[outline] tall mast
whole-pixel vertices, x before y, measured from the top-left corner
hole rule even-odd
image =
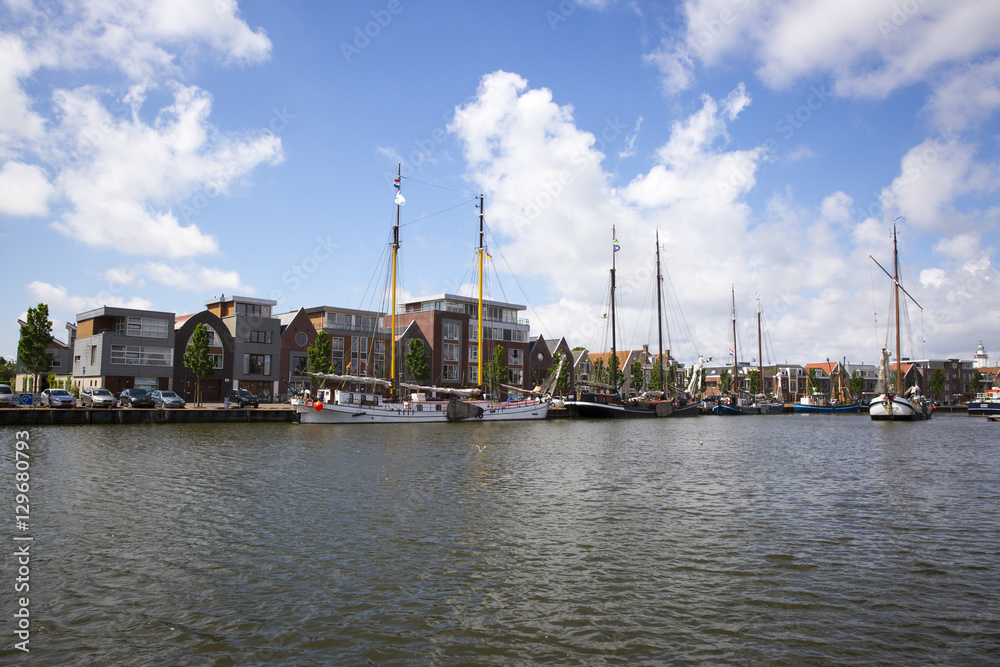
[[[896,225],[894,220],[893,232],[894,250],[894,275],[893,279],[894,285],[895,317],[895,326],[896,361],[897,365],[896,376],[896,395],[901,395],[901,379],[900,342],[900,315],[899,292],[899,273],[898,250],[896,235]]]
[[[481,193],[479,207],[479,237],[478,260],[479,268],[478,311],[478,330],[477,334],[478,346],[478,364],[477,377],[480,386],[484,386],[483,376],[483,269],[485,248],[484,243],[484,198]]]
[[[396,326],[397,294],[397,257],[399,245],[399,228],[400,206],[398,197],[401,184],[401,163],[398,163],[398,170],[395,185],[397,190],[396,207],[396,218],[393,230],[391,261],[392,265],[391,306],[391,331],[390,335],[391,353],[390,379],[393,383],[393,390],[398,396],[398,380],[396,372]]]
[[[734,374],[733,383],[733,387],[734,393],[739,394],[738,358],[738,347],[736,333],[735,291],[734,293],[734,285],[732,288],[732,315],[733,337]]]
[[[612,357],[609,361],[611,370],[611,383],[613,387],[617,387],[617,371],[616,338],[615,311],[615,279],[616,275],[615,268],[615,256],[619,247],[617,243],[615,227],[613,224],[613,247],[611,277],[611,293],[610,291],[612,343],[611,346]]]
[[[663,359],[662,336],[662,301],[661,290],[662,278],[661,273],[658,234],[658,229],[656,232],[656,256],[657,278],[657,311],[658,315],[657,319],[658,327],[658,351],[659,373],[659,387],[662,392],[666,393],[664,380]]]
[[[761,317],[761,307],[758,293],[757,298],[757,305],[758,309],[757,316],[758,346],[758,355],[759,377],[761,393],[766,393],[764,387],[764,378],[762,368],[762,340]]]

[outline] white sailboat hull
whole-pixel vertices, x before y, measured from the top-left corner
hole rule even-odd
[[[869,406],[869,413],[872,420],[912,421],[930,419],[931,415],[930,405],[915,402],[905,397],[883,394],[873,398]]]
[[[549,401],[529,401],[495,404],[484,401],[465,401],[471,406],[481,408],[481,414],[463,419],[448,419],[448,401],[428,401],[402,404],[386,403],[375,405],[357,405],[325,404],[318,410],[312,405],[295,405],[301,424],[420,423],[455,421],[471,422],[482,421],[518,421],[546,419]]]

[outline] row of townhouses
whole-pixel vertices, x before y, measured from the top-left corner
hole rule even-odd
[[[484,303],[483,338],[480,342],[477,299],[445,293],[403,303],[396,314],[396,332],[391,332],[391,317],[379,312],[320,305],[286,313],[273,313],[277,301],[243,296],[223,296],[205,301],[205,309],[193,315],[105,306],[78,314],[76,324],[67,324],[66,342],[54,339],[48,350],[52,355],[52,375],[79,388],[104,387],[117,394],[126,388],[171,389],[191,401],[198,381],[182,360],[196,326],[206,325],[215,372],[201,382],[204,401],[217,403],[229,389],[248,389],[264,402],[281,401],[312,386],[306,374],[309,348],[322,330],[330,341],[333,373],[387,377],[393,339],[401,356],[415,339],[421,342],[430,362],[430,384],[445,387],[478,386],[477,361],[481,343],[487,361],[499,345],[507,371],[507,385],[528,390],[542,383],[563,354],[568,394],[579,384],[597,381],[598,368],[610,366],[610,352],[596,353],[571,348],[566,339],[531,338],[529,321],[521,317],[526,306],[489,300]],[[829,362],[805,365],[771,364],[762,367],[763,390],[792,402],[809,391],[809,374],[814,368],[815,390],[831,394],[840,383],[848,385],[855,371],[864,379],[862,398],[872,398],[879,369],[872,365]],[[919,385],[928,396],[935,369],[943,371],[946,383],[939,399],[946,404],[960,403],[972,397],[966,388],[976,369],[985,377],[997,376],[981,343],[973,360],[904,360],[899,366],[906,386]],[[646,345],[640,350],[617,351],[618,361],[627,391],[635,394],[648,388],[657,357]],[[733,366],[708,363],[704,373],[704,394],[718,396],[724,372],[733,377]],[[689,371],[664,351],[664,367],[674,366],[674,386],[686,386]],[[750,390],[750,372],[759,368],[742,363],[737,370],[739,388]],[[19,369],[15,382],[17,391],[33,391],[31,376]],[[402,381],[415,382],[397,359]],[[643,375],[634,384],[632,376],[636,362]]]

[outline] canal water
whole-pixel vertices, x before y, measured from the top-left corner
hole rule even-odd
[[[14,649],[16,559],[6,556],[0,572],[4,622],[0,663],[42,665],[613,664],[1000,664],[1000,424],[963,416],[940,416],[921,424],[872,423],[866,416],[785,416],[664,420],[420,425],[411,426],[177,425],[30,428],[30,527],[21,534],[14,527],[14,429],[0,430],[0,486],[8,511],[0,530],[12,554],[15,535],[30,535],[30,655]]]

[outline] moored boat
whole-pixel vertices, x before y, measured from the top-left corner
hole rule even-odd
[[[978,394],[974,399],[968,402],[967,408],[969,416],[981,416],[1000,415],[1000,388],[992,388]]]

